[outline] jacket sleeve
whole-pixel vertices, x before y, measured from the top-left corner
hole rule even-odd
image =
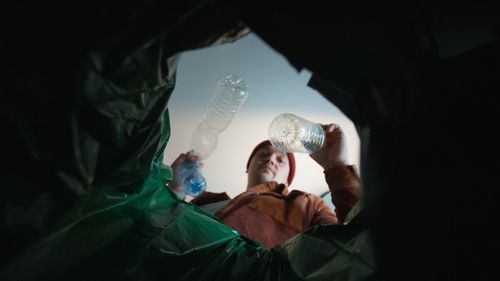
[[[206,191],[199,196],[191,200],[190,203],[195,205],[200,206],[207,204],[218,202],[231,199],[227,194],[226,192],[219,193],[215,193]]]
[[[339,221],[336,215],[323,199],[317,196],[310,194],[312,209],[313,215],[309,224],[309,227],[316,225],[323,224],[338,224]]]
[[[358,201],[361,196],[361,186],[359,177],[355,166],[351,165],[346,165],[348,166],[336,167],[325,171],[325,178],[332,195],[332,202],[335,206],[336,210],[335,210],[339,223],[343,223],[348,213]]]

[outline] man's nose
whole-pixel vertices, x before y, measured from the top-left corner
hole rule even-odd
[[[275,153],[271,153],[268,158],[268,161],[272,163],[273,165],[277,164],[277,154]]]

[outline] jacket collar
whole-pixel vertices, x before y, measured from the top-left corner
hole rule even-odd
[[[258,193],[271,192],[279,193],[280,194],[285,195],[285,196],[289,194],[288,187],[284,184],[279,184],[274,181],[270,181],[272,182],[263,183],[250,188],[246,191],[250,191]]]

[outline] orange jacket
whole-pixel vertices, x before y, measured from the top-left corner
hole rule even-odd
[[[315,225],[322,224],[332,224],[343,223],[346,216],[359,199],[361,193],[360,182],[354,166],[345,166],[325,171],[326,181],[332,194],[332,201],[336,208],[335,212],[318,196],[298,190],[289,191],[285,185],[272,182],[261,184],[250,188],[233,199],[224,207],[214,214],[215,216],[247,238],[261,242],[265,249],[269,249]],[[191,202],[195,204],[200,205],[230,198],[224,193],[218,194],[207,192]]]

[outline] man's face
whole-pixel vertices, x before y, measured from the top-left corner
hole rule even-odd
[[[253,179],[253,182],[257,183],[261,183],[273,181],[284,184],[287,184],[287,180],[290,170],[289,164],[289,160],[286,154],[281,152],[277,151],[270,146],[264,146],[258,150],[252,158],[249,165],[248,172],[248,176]]]

